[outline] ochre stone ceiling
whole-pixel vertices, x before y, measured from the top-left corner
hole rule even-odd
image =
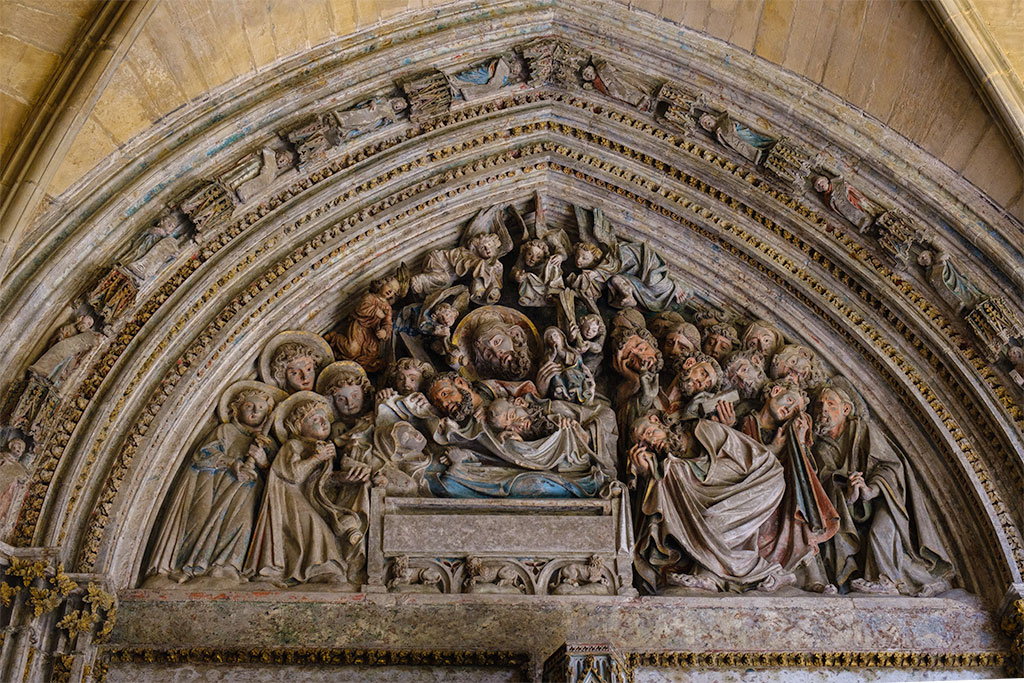
[[[966,74],[919,2],[734,0],[632,0],[633,7],[719,38],[820,84],[920,145],[988,193],[998,203],[1020,217],[1022,176],[1012,149],[975,94]],[[432,0],[179,0],[159,3],[78,136],[47,191],[55,198],[103,159],[160,118],[228,82],[271,68],[278,60],[367,27],[404,10],[446,4]],[[80,26],[97,4],[80,0],[5,0],[1,28],[6,65],[0,84],[4,123],[0,142],[5,151]],[[985,1],[976,4],[988,24],[997,34],[1019,72],[1021,56],[1014,49],[1014,31],[1019,31],[1020,3]]]
[[[77,35],[100,3],[96,0],[4,0],[0,6],[0,101],[0,158],[6,163],[10,145],[67,53],[72,48]]]

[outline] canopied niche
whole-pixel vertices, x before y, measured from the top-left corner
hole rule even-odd
[[[363,45],[323,54],[225,92],[222,105],[190,109],[176,122],[183,135],[139,140],[136,164],[79,189],[70,212],[19,268],[4,298],[5,427],[26,445],[24,503],[13,505],[8,589],[13,633],[5,643],[5,671],[84,670],[98,651],[130,659],[179,648],[262,649],[273,659],[295,644],[350,663],[360,648],[397,652],[475,651],[454,663],[541,661],[564,641],[610,641],[634,665],[660,661],[651,652],[775,652],[768,664],[814,664],[792,653],[852,652],[849,667],[897,663],[882,652],[959,653],[974,667],[996,667],[1008,651],[995,622],[1004,594],[1021,579],[1021,416],[1009,351],[1021,338],[1019,225],[899,139],[871,131],[832,97],[706,39],[672,34],[617,9],[564,7],[497,16],[470,8],[453,9],[450,23],[428,17],[392,26]],[[668,387],[678,375],[645,367],[643,344],[678,356],[683,376],[722,365],[671,347],[688,341],[727,361],[758,319],[777,326],[794,366],[796,395],[830,377],[856,411],[891,441],[950,569],[932,576],[958,592],[940,598],[761,593],[771,572],[748,581],[716,575],[714,586],[757,593],[696,596],[708,581],[688,581],[685,595],[666,597],[657,582],[633,576],[634,544],[646,532],[634,507],[646,476],[633,427],[651,405],[629,405],[653,376]],[[223,480],[253,484],[291,442],[284,414],[262,438],[229,424],[259,399],[296,409],[295,391],[311,391],[310,416],[335,379],[352,376],[345,402],[379,403],[393,360],[416,355],[402,335],[419,340],[425,359],[470,381],[533,382],[538,399],[562,401],[565,414],[545,413],[538,433],[513,434],[536,407],[523,387],[506,387],[504,413],[477,406],[501,454],[534,444],[520,456],[537,465],[539,440],[563,438],[579,448],[555,448],[526,495],[499,476],[476,488],[504,492],[501,516],[523,518],[523,504],[559,488],[584,495],[543,497],[536,507],[597,534],[548,569],[491,546],[460,555],[452,546],[431,557],[429,533],[402,537],[451,501],[444,514],[477,519],[496,512],[465,492],[469,478],[443,478],[461,454],[431,452],[427,477],[411,466],[387,476],[369,462],[324,451],[353,522],[317,511],[345,571],[330,590],[312,590],[303,571],[266,574],[277,583],[224,592],[223,576],[198,576],[195,590],[172,588],[184,569],[173,542],[162,567],[159,547],[197,452],[213,442],[224,446]],[[580,241],[598,246],[594,271],[616,250],[593,300],[607,339],[593,368],[585,264],[576,254]],[[705,416],[719,409],[717,400],[689,404],[688,390],[660,409],[728,433]],[[292,379],[277,352],[297,339],[324,350]],[[242,576],[264,569],[247,543],[233,550]],[[760,620],[758,643],[710,636]],[[504,369],[504,338],[525,341],[525,363]],[[812,644],[798,635],[805,624],[843,623]],[[259,528],[270,478],[251,498],[253,537]],[[375,411],[372,436],[338,435],[382,453]],[[500,338],[496,355],[475,357],[477,340]],[[154,565],[168,581],[156,590],[144,583]],[[596,410],[591,391],[608,397],[609,421]],[[457,315],[452,323],[429,316],[447,302]],[[437,447],[436,429],[403,420]],[[803,435],[783,432],[786,447],[800,453]],[[387,443],[413,444],[394,422]],[[533,239],[547,246],[539,261],[523,245]],[[118,596],[118,625],[105,634],[113,601]],[[663,574],[694,574],[682,558]],[[869,620],[886,619],[887,636],[876,636]],[[487,628],[489,619],[508,619],[510,628]],[[28,330],[35,344],[9,343]]]

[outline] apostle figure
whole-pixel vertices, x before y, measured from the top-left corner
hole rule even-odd
[[[882,207],[870,200],[860,191],[840,176],[830,178],[822,175],[815,178],[813,182],[814,189],[824,195],[832,209],[848,220],[862,232],[868,229],[874,221],[875,217],[883,211]]]
[[[781,564],[765,559],[758,551],[759,528],[772,516],[783,497],[785,482],[783,468],[769,450],[741,433],[714,421],[697,420],[691,432],[672,429],[654,413],[636,419],[630,429],[633,446],[629,452],[629,466],[636,483],[638,515],[635,564],[639,576],[653,593],[671,585],[708,591],[775,590],[787,583]]]
[[[783,379],[767,384],[762,391],[763,405],[759,411],[747,415],[742,422],[742,431],[765,446],[779,458],[785,470],[786,492],[777,509],[761,530],[760,547],[762,555],[787,569],[786,580],[795,583],[797,578],[793,572],[800,566],[812,561],[817,552],[817,546],[835,535],[839,524],[838,514],[828,498],[819,480],[810,453],[812,421],[805,411],[808,403],[807,395],[791,380]],[[719,415],[727,425],[735,418],[734,413],[720,410]]]
[[[252,534],[254,519],[263,489],[262,478],[277,447],[270,437],[271,416],[275,403],[287,397],[285,392],[260,382],[240,381],[229,387],[220,400],[219,411],[222,421],[197,449],[176,488],[165,515],[163,525],[153,549],[147,575],[161,574],[179,583],[203,576],[237,583],[246,576],[245,559]]]
[[[687,293],[683,286],[668,272],[668,267],[658,252],[646,242],[631,242],[618,244],[619,270],[608,281],[608,303],[616,308],[639,307],[656,312],[662,311],[674,304],[682,303],[687,298]]]
[[[822,387],[815,403],[815,441],[813,452],[821,480],[829,497],[839,513],[840,527],[836,535],[820,547],[817,584],[824,590],[829,587],[871,594],[932,596],[950,589],[954,569],[935,527],[921,486],[905,458],[865,415],[859,415],[851,391],[835,381]]]
[[[283,587],[306,582],[327,583],[345,583],[347,578],[357,576],[362,567],[351,566],[346,555],[355,555],[350,551],[361,548],[363,536],[363,522],[355,511],[340,507],[331,499],[332,463],[336,455],[335,445],[330,441],[332,409],[326,399],[313,392],[304,391],[293,394],[275,410],[275,433],[283,444],[270,469],[265,493],[253,536],[253,541],[246,563],[255,580],[268,580]]]

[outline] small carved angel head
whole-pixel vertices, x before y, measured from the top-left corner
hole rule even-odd
[[[453,326],[458,319],[459,315],[459,311],[455,306],[448,302],[443,302],[435,306],[431,314],[432,319],[437,325],[449,328]]]
[[[496,257],[497,253],[501,246],[501,241],[497,234],[489,233],[477,234],[469,240],[469,248],[482,259],[489,260]]]
[[[596,68],[591,64],[585,65],[579,74],[584,82],[591,82],[595,80],[597,76]]]
[[[331,399],[336,415],[342,419],[356,417],[360,415],[372,406],[373,388],[366,375],[357,365],[353,364],[352,368],[341,368],[334,374],[325,390],[326,395]]]
[[[409,357],[403,357],[396,362],[391,374],[391,383],[395,390],[403,396],[422,390],[423,386],[434,377],[435,371],[430,363]]]
[[[816,191],[822,193],[830,192],[832,184],[830,179],[823,175],[818,175],[813,182],[813,186]]]
[[[387,276],[372,280],[369,287],[371,292],[386,300],[390,304],[394,303],[400,291],[401,287],[397,277],[393,276]]]
[[[700,126],[709,132],[714,131],[717,125],[717,117],[710,113],[706,112],[700,116],[699,121]]]
[[[598,245],[587,242],[578,242],[574,247],[574,255],[577,268],[582,269],[589,269],[594,267],[600,262],[604,255],[602,250]]]
[[[532,268],[545,262],[548,258],[550,254],[550,249],[548,245],[544,240],[536,239],[532,239],[525,242],[522,246],[522,252],[524,261],[527,266]]]
[[[592,340],[597,338],[601,335],[605,328],[604,322],[599,314],[587,314],[580,318],[580,332],[583,338],[587,340]]]

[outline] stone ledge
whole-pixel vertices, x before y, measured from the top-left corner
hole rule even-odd
[[[176,648],[273,648],[277,647],[457,650],[498,649],[545,656],[565,642],[602,640],[612,642],[625,651],[702,651],[752,652],[907,651],[945,653],[1008,652],[1008,645],[998,629],[998,622],[979,599],[956,591],[939,598],[830,597],[805,594],[665,597],[372,594],[289,591],[244,592],[234,591],[201,592],[178,589],[162,591],[132,590],[119,593],[119,620],[110,640],[111,647],[137,647],[157,643],[174,643]]]

